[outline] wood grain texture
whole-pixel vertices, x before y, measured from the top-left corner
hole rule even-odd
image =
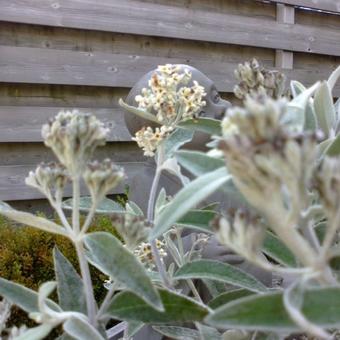
[[[198,10],[138,1],[116,0],[103,0],[95,4],[90,0],[58,0],[54,1],[38,0],[0,0],[0,20],[7,21],[61,27],[68,27],[89,30],[94,30],[185,39],[270,48],[312,53],[340,55],[340,47],[338,43],[340,39],[340,32],[329,28],[308,26],[298,24],[294,25],[284,24],[269,20],[209,11]]]
[[[57,161],[51,149],[46,147],[43,143],[37,142],[36,143],[18,142],[11,143],[5,142],[7,143],[0,143],[0,166],[10,166],[31,164],[36,165],[43,162]],[[109,142],[104,146],[98,147],[93,155],[93,159],[98,160],[102,160],[106,158],[109,158],[116,162],[128,162],[132,160],[138,162],[143,162],[146,160],[141,149],[137,146],[135,142],[122,142],[118,143],[114,142]]]
[[[33,188],[26,185],[25,183],[25,179],[30,171],[35,169],[36,165],[19,165],[15,166],[0,166],[0,200],[16,200],[39,199],[45,197],[40,192]],[[138,178],[138,174],[144,166],[150,166],[146,163],[140,162],[122,162],[117,164],[124,167],[127,178],[126,181],[114,189],[111,193],[125,193],[124,185],[134,186]],[[64,196],[67,197],[71,196],[71,186],[69,185],[65,188]],[[81,190],[81,194],[84,195],[88,194],[84,183],[82,183]]]
[[[118,186],[111,191],[110,194],[114,194],[125,193],[127,186],[129,193],[129,198],[138,203],[141,207],[145,209],[148,201],[144,200],[150,189],[155,170],[155,165],[153,161],[137,162],[118,162],[117,165],[123,167],[127,178]],[[40,199],[45,197],[35,189],[25,185],[25,179],[30,171],[35,169],[35,165],[19,165],[17,166],[0,166],[0,200],[12,201],[19,200]],[[166,174],[162,176],[162,182],[168,189],[167,193],[173,196],[180,187],[179,180],[170,175]],[[72,194],[70,185],[67,185],[64,192],[64,197],[70,197]],[[86,187],[83,182],[81,185],[81,195],[88,195]]]
[[[278,3],[302,7],[309,8],[326,11],[331,12],[340,13],[340,0],[270,0],[271,2]]]
[[[0,106],[0,142],[37,142],[42,141],[41,132],[41,126],[56,115],[61,109],[57,107],[24,107]],[[98,117],[106,126],[110,128],[110,132],[107,138],[108,141],[130,141],[131,137],[125,125],[122,109],[116,109],[104,108],[100,109],[84,108],[79,108],[79,110],[85,113],[91,112]]]
[[[295,11],[294,7],[278,3],[276,6],[276,18],[277,22],[290,24],[294,24],[295,22]],[[294,53],[290,51],[276,50],[275,61],[275,67],[286,69],[293,69],[294,61],[293,62],[294,57]]]
[[[183,59],[148,57],[136,55],[132,56],[117,54],[65,51],[20,47],[0,46],[1,63],[0,68],[0,82],[19,83],[82,85],[131,87],[140,77],[160,64],[173,63],[186,63]],[[192,60],[190,64],[203,72],[214,81],[219,91],[224,92],[231,92],[235,85],[234,73],[237,63],[223,62],[217,62],[213,63],[200,60]],[[289,79],[297,80],[309,86],[320,79],[327,79],[332,69],[325,68],[321,67],[309,69],[301,68],[290,70],[283,70]],[[337,96],[340,92],[340,83],[334,88]]]

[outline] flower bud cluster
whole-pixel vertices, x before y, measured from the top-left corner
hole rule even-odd
[[[105,196],[110,190],[118,185],[124,178],[124,173],[123,169],[117,166],[109,159],[105,159],[105,160],[101,162],[95,161],[89,162],[83,174],[84,180],[88,188],[93,200],[99,200]]]
[[[145,242],[148,237],[151,226],[150,222],[146,221],[143,217],[130,214],[117,214],[111,218],[113,225],[123,239],[126,246],[129,250],[134,250],[143,242]]]
[[[259,218],[250,215],[247,211],[237,210],[236,212],[232,212],[227,218],[223,217],[219,218],[215,226],[217,230],[217,237],[220,243],[225,245],[248,260],[253,261],[257,258],[261,250],[264,237],[265,228],[260,223]]]
[[[39,165],[35,171],[31,171],[26,179],[26,184],[37,189],[45,195],[54,207],[61,208],[61,204],[63,195],[64,188],[68,180],[78,181],[82,176],[87,185],[94,202],[98,202],[114,187],[124,178],[124,174],[123,170],[107,159],[100,163],[98,161],[92,162],[88,162],[97,146],[105,144],[105,137],[108,131],[98,119],[94,115],[80,113],[78,110],[71,111],[62,111],[52,120],[42,128],[42,135],[45,141],[45,144],[53,150],[61,164],[53,162]]]
[[[97,146],[104,145],[106,136],[109,130],[94,116],[90,114],[85,114],[81,113],[77,110],[71,111],[62,111],[52,120],[47,124],[43,125],[42,132],[42,136],[45,142],[45,145],[51,148],[61,163],[65,166],[72,176],[73,176],[82,171],[85,165],[92,155]]]
[[[59,164],[54,162],[48,163],[42,163],[37,167],[35,171],[30,171],[28,176],[25,180],[26,184],[37,189],[41,192],[51,201],[60,203],[62,199],[64,187],[69,179],[68,173],[65,167]]]
[[[196,117],[206,103],[203,99],[206,95],[205,88],[194,81],[191,87],[184,86],[190,81],[192,76],[188,69],[182,70],[180,65],[174,65],[168,64],[159,66],[149,81],[149,88],[143,88],[140,95],[136,95],[135,99],[139,108],[155,114],[158,121],[162,126],[159,128],[144,127],[137,132],[133,140],[137,141],[138,145],[143,149],[146,156],[154,156],[155,151],[160,143],[164,140],[175,127],[178,122]]]
[[[268,197],[276,198],[282,201],[282,192],[288,194],[290,205],[303,201],[305,193],[299,191],[299,188],[308,187],[316,155],[316,147],[319,136],[315,133],[296,134],[287,126],[282,123],[282,119],[285,113],[285,105],[283,100],[274,101],[266,96],[257,101],[253,98],[247,97],[245,109],[239,108],[229,109],[228,114],[231,124],[235,124],[237,128],[237,133],[226,135],[218,146],[224,153],[228,169],[233,176],[235,184],[251,204],[258,208],[268,206]]]
[[[152,252],[152,248],[150,243],[143,242],[135,249],[134,253],[139,260],[145,265],[147,269],[152,270],[156,267],[155,262],[155,260]],[[166,246],[165,242],[158,240],[156,240],[156,245],[161,259],[165,258],[167,255],[166,249],[165,251]]]
[[[282,97],[284,91],[285,85],[285,75],[277,71],[270,71],[265,69],[260,66],[256,59],[254,59],[249,62],[245,62],[244,64],[239,64],[237,69],[235,71],[235,75],[237,79],[240,83],[234,87],[234,94],[239,98],[243,100],[249,95],[254,95],[252,94],[259,93],[266,94],[271,97],[275,99]]]
[[[132,140],[136,141],[139,147],[144,151],[144,155],[151,157],[155,155],[155,152],[160,143],[173,131],[173,127],[164,125],[159,128],[152,129],[151,127],[144,127],[136,133]]]

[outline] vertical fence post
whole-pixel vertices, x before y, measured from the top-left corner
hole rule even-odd
[[[295,22],[295,9],[293,6],[289,6],[282,4],[276,4],[276,19],[278,23],[290,24],[294,24]],[[280,50],[276,50],[275,61],[275,67],[279,68],[288,69],[293,69],[293,52],[289,51]]]

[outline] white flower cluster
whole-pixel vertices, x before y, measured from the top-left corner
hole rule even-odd
[[[152,270],[155,268],[155,264],[154,257],[152,252],[152,248],[150,243],[143,242],[135,249],[134,253],[139,260],[149,269]],[[167,256],[167,253],[165,249],[165,242],[163,242],[157,239],[156,244],[159,254],[161,258],[162,259]]]
[[[134,139],[143,150],[146,156],[153,156],[160,142],[165,139],[174,128],[179,121],[195,118],[206,103],[203,99],[206,94],[204,87],[193,81],[193,86],[189,87],[185,86],[190,80],[192,76],[188,69],[181,70],[180,65],[174,65],[168,64],[159,66],[149,81],[149,88],[143,88],[141,94],[136,96],[135,99],[138,104],[138,108],[155,113],[157,120],[163,126],[155,129],[147,127],[137,132]]]
[[[160,143],[166,138],[173,129],[171,126],[166,126],[164,125],[159,128],[152,129],[151,127],[144,127],[136,133],[135,137],[132,138],[132,140],[136,141],[139,147],[143,149],[145,156],[149,156],[151,157],[155,155],[155,151]]]

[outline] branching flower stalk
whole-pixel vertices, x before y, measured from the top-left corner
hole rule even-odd
[[[191,87],[186,86],[191,79],[192,76],[188,69],[183,69],[178,65],[170,65],[165,65],[159,66],[149,81],[148,88],[143,88],[140,95],[135,96],[135,100],[138,104],[137,108],[129,106],[121,100],[120,104],[129,111],[153,122],[157,122],[160,126],[154,128],[147,126],[136,132],[134,139],[143,150],[145,156],[156,156],[156,169],[150,192],[147,211],[147,217],[148,221],[153,222],[154,218],[154,208],[157,190],[164,163],[166,160],[164,156],[164,144],[171,133],[175,131],[179,122],[194,118],[206,104],[203,99],[206,94],[205,89],[194,80]],[[157,248],[156,240],[151,241],[151,248],[157,268],[165,286],[169,288],[171,287],[164,264]]]
[[[150,191],[147,212],[147,220],[150,222],[154,220],[154,208],[156,196],[157,191],[160,178],[162,171],[162,167],[164,160],[164,150],[162,144],[158,148],[156,167],[155,174]],[[166,271],[165,267],[158,250],[156,240],[151,240],[151,247],[155,262],[159,273],[162,279],[165,286],[169,288],[171,287]]]
[[[88,262],[85,256],[83,238],[93,218],[97,205],[113,187],[117,185],[124,177],[122,170],[116,167],[111,161],[107,160],[101,163],[97,162],[88,163],[96,147],[104,144],[108,130],[92,115],[85,114],[75,111],[61,111],[50,123],[43,126],[42,133],[46,146],[51,147],[61,164],[40,165],[35,172],[31,172],[26,180],[27,184],[32,186],[44,193],[56,211],[66,231],[68,236],[75,246],[84,285],[89,322],[95,327],[97,326],[97,307],[93,293],[93,289]],[[92,206],[83,225],[80,225],[80,182],[82,176],[91,194]],[[68,180],[72,180],[73,196],[72,224],[69,223],[62,209],[62,200],[64,187]]]

